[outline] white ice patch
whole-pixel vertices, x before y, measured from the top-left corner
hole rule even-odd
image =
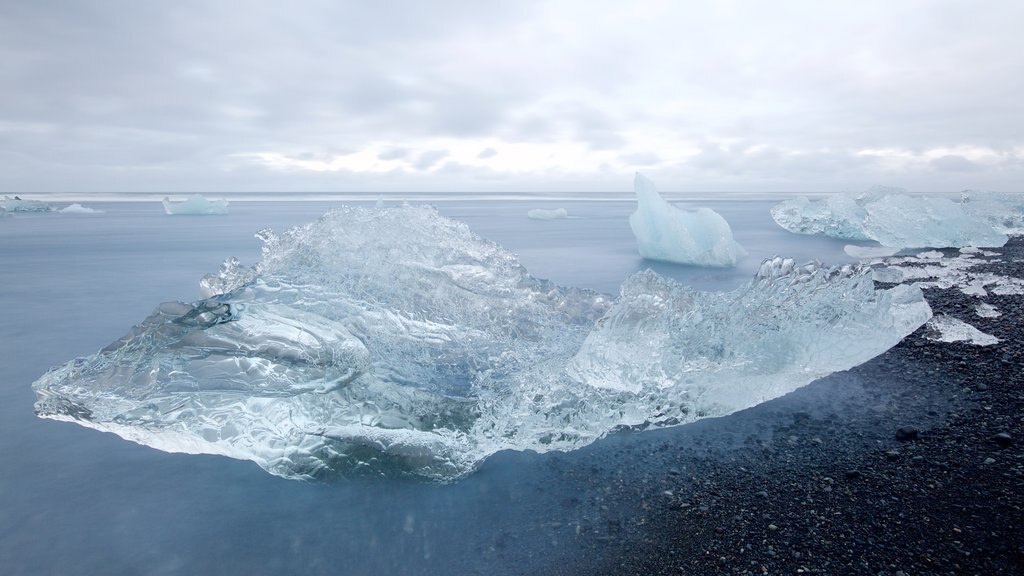
[[[192,194],[184,202],[174,203],[167,197],[162,200],[162,204],[167,215],[224,215],[228,213],[228,202],[226,199],[216,200],[210,200],[198,194]]]
[[[993,345],[999,342],[998,338],[980,331],[976,328],[954,317],[942,315],[935,315],[928,321],[927,326],[935,330],[939,334],[935,336],[928,336],[930,340],[948,343],[955,342],[966,342],[974,345],[983,346]]]
[[[994,306],[984,302],[979,304],[975,307],[975,311],[978,316],[984,318],[994,318],[999,317],[1003,314]]]
[[[558,208],[556,209],[532,209],[528,211],[527,216],[529,219],[540,220],[545,220],[564,219],[568,217],[568,211],[564,208]]]
[[[77,203],[74,203],[58,211],[61,213],[68,214],[96,214],[103,213],[104,211],[83,206]]]
[[[634,187],[638,200],[637,210],[629,217],[630,226],[637,240],[638,250],[641,256],[648,259],[700,266],[715,267],[732,267],[748,253],[735,240],[729,224],[716,212],[708,208],[682,210],[666,202],[656,190],[652,181],[637,173],[634,182]]]
[[[962,250],[958,257],[944,258],[940,252],[932,251],[913,256],[897,257],[886,259],[883,266],[873,268],[873,277],[877,282],[898,283],[917,281],[924,288],[938,288],[942,289],[957,288],[966,295],[984,297],[990,293],[1000,295],[1017,295],[1024,294],[1024,280],[1014,277],[998,275],[986,272],[976,272],[971,269],[988,262],[975,256],[978,252]]]
[[[832,195],[816,200],[800,197],[781,202],[771,208],[772,216],[779,225],[791,232],[805,234],[822,234],[842,239],[859,240],[874,240],[885,246],[903,248],[926,247],[1003,246],[1007,240],[1005,218],[1000,219],[1002,214],[1013,214],[1009,219],[1016,223],[1024,218],[1021,205],[1004,198],[992,196],[982,201],[969,202],[966,198],[959,203],[945,198],[907,195],[903,190],[892,188],[876,188],[859,195]]]

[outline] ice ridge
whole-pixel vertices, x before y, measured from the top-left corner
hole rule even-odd
[[[343,207],[281,235],[262,231],[263,256],[254,268],[231,259],[201,282],[205,298],[195,303],[166,302],[121,339],[93,355],[55,367],[35,382],[37,414],[115,433],[127,439],[167,451],[218,454],[250,460],[274,474],[292,478],[394,474],[449,480],[468,474],[489,454],[506,449],[546,451],[578,448],[621,426],[669,426],[743,409],[788,392],[830,372],[849,368],[883,352],[929,319],[930,310],[916,286],[875,291],[869,267],[802,265],[780,258],[767,260],[748,286],[729,294],[697,292],[647,270],[626,280],[618,297],[558,286],[530,276],[511,253],[428,207],[405,206],[383,208]]]

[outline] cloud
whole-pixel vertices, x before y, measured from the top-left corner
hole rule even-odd
[[[956,155],[946,155],[931,160],[928,164],[940,172],[975,172],[983,169],[980,165],[962,156]]]
[[[518,189],[601,189],[619,170],[626,182],[637,167],[650,168],[681,185],[743,189],[797,189],[891,182],[936,189],[972,187],[1024,190],[1020,150],[1024,149],[1024,41],[1015,24],[1024,20],[1024,4],[1011,0],[987,1],[984,11],[962,2],[897,3],[872,0],[850,4],[800,1],[769,6],[759,3],[586,2],[475,4],[446,0],[392,10],[373,4],[312,0],[295,9],[272,2],[83,3],[60,1],[11,3],[0,22],[0,191],[60,190],[237,190],[260,182],[283,189],[339,185],[364,190],[376,178],[412,189],[467,186]]]

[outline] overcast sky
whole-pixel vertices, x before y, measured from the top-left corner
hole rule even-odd
[[[23,1],[0,2],[0,192],[441,191],[629,191],[634,171],[642,171],[666,191],[857,191],[873,184],[898,185],[917,191],[954,191],[966,188],[1024,191],[1024,4],[1021,0],[794,2],[581,1],[577,2],[387,1]]]

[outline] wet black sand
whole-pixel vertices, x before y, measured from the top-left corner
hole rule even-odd
[[[1020,328],[1024,311],[1024,296],[970,297],[954,288],[924,292],[935,313],[955,316],[1002,341],[989,347],[931,341],[924,327],[885,354],[848,372],[836,374],[787,396],[740,413],[670,430],[618,435],[591,451],[592,467],[582,466],[588,452],[551,463],[579,495],[562,501],[565,508],[580,507],[576,525],[545,527],[553,534],[564,534],[588,551],[567,564],[522,572],[553,574],[1024,574],[1024,347]],[[1024,240],[1016,238],[978,270],[1024,279]],[[992,319],[977,317],[973,308],[982,301],[996,306],[1004,315]]]

